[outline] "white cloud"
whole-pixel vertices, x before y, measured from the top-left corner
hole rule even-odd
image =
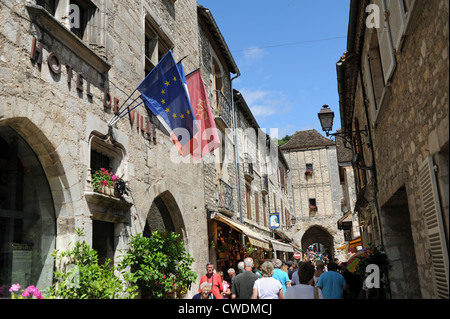
[[[244,56],[248,63],[249,62],[253,62],[253,61],[261,59],[266,53],[266,51],[258,47],[254,46],[252,47],[250,47],[243,50]]]
[[[255,104],[260,102],[264,102],[266,100],[267,96],[271,94],[271,91],[262,90],[256,89],[258,90],[247,89],[249,88],[244,88],[240,90],[240,91],[248,105],[251,106]]]
[[[272,115],[276,113],[276,111],[274,107],[273,106],[263,105],[255,105],[251,107],[251,110],[254,116],[256,117],[260,117]]]
[[[292,110],[292,104],[288,99],[287,95],[282,92],[279,92],[270,90],[254,89],[244,88],[239,90],[240,91],[251,111],[257,120],[258,121],[267,119],[267,117],[274,116],[281,114],[285,114]]]

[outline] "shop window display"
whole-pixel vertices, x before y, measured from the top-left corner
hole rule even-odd
[[[9,298],[9,287],[13,284],[19,284],[23,287],[33,285],[42,291],[51,285],[54,261],[51,255],[55,247],[56,230],[55,214],[51,192],[43,169],[36,155],[23,138],[9,127],[0,127],[0,268],[0,298]]]

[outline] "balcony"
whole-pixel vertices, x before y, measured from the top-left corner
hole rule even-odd
[[[219,193],[219,210],[224,211],[229,214],[234,212],[233,190],[234,189],[221,179],[219,179],[219,183],[218,187]]]
[[[215,107],[213,110],[214,115],[216,120],[220,121],[223,125],[228,127],[229,128],[233,127],[232,126],[232,109],[230,104],[226,99],[224,95],[221,91],[216,90],[214,91],[215,97]]]
[[[254,179],[253,162],[251,156],[247,153],[245,153],[244,156],[244,166],[243,164],[244,174],[245,178],[249,181],[251,181]]]

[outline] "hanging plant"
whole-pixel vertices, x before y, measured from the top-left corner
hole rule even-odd
[[[254,247],[249,243],[245,245],[244,250],[245,254],[250,257],[253,253],[254,251]]]

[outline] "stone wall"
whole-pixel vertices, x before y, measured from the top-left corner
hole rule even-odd
[[[418,14],[409,25],[401,48],[395,52],[396,66],[382,103],[376,113],[369,97],[371,88],[368,87],[364,60],[370,45],[371,29],[366,29],[361,61],[364,80],[358,74],[353,113],[353,124],[359,119],[359,129],[369,128],[372,139],[362,136],[364,163],[366,167],[375,167],[375,170],[360,171],[366,176],[368,185],[379,193],[370,195],[368,206],[363,209],[364,224],[363,242],[384,243],[389,258],[393,266],[389,274],[391,293],[394,298],[435,298],[433,283],[431,255],[429,246],[426,221],[422,207],[419,177],[419,167],[431,155],[436,163],[438,186],[441,191],[448,188],[448,159],[440,162],[441,155],[448,152],[449,128],[449,74],[448,43],[449,39],[448,22],[448,1],[430,1],[417,6],[411,16]],[[442,216],[448,230],[448,195],[441,197]],[[362,15],[359,21],[363,21]],[[446,237],[448,243],[448,231]]]
[[[75,227],[85,228],[87,242],[92,243],[92,212],[87,200],[90,184],[90,150],[93,136],[105,136],[109,133],[107,123],[113,116],[112,108],[104,107],[104,93],[107,88],[112,98],[118,98],[120,105],[144,78],[144,35],[145,17],[150,14],[174,44],[174,56],[177,61],[187,55],[183,62],[186,73],[198,68],[199,54],[197,7],[196,0],[182,1],[93,1],[105,16],[105,58],[99,57],[112,67],[106,72],[100,72],[87,62],[83,56],[63,40],[72,41],[75,35],[67,35],[62,26],[51,30],[40,25],[25,6],[29,2],[3,1],[0,16],[0,125],[9,125],[26,139],[36,153],[47,175],[55,205],[58,231],[55,249],[65,250],[68,244],[76,240]],[[172,162],[173,156],[178,156],[169,137],[158,128],[149,136],[137,126],[140,116],[145,124],[148,119],[147,109],[143,106],[136,109],[134,123],[128,116],[117,123],[112,131],[116,144],[124,151],[115,168],[128,182],[132,193],[126,199],[133,204],[129,212],[129,220],[116,224],[115,234],[116,258],[120,257],[117,250],[125,248],[129,236],[142,232],[154,198],[161,197],[169,210],[176,229],[182,236],[188,251],[195,259],[193,270],[199,273],[204,273],[204,264],[208,260],[207,227],[204,207],[203,166],[180,163],[176,165]],[[38,63],[30,58],[34,36],[43,46],[42,63]],[[46,61],[51,51],[58,56],[62,65],[61,74],[54,74]],[[77,90],[76,86],[79,74],[83,74],[82,90]],[[67,65],[73,65],[71,77]]]
[[[379,202],[382,207],[402,186],[406,187],[412,232],[423,297],[427,298],[433,295],[431,284],[432,279],[428,270],[429,262],[425,221],[422,208],[418,177],[419,165],[430,155],[435,155],[447,145],[448,152],[449,128],[449,72],[448,45],[449,38],[448,17],[448,1],[431,1],[424,7],[414,31],[405,39],[401,52],[397,52],[397,69],[391,84],[392,94],[389,104],[384,112],[379,115],[374,133],[374,144],[379,184]],[[398,141],[393,145],[392,140]]]
[[[302,245],[302,238],[309,229],[315,226],[319,226],[327,231],[332,238],[333,247],[326,247],[335,255],[340,252],[335,249],[345,244],[342,231],[337,231],[337,220],[342,217],[341,205],[342,191],[339,178],[339,172],[337,166],[336,148],[332,146],[326,147],[316,147],[308,149],[288,150],[283,150],[291,171],[292,184],[291,205],[295,211],[295,215],[297,219],[296,224],[293,229],[292,235],[296,243],[300,246]],[[310,211],[309,199],[316,199],[317,212]],[[307,163],[313,164],[313,172],[311,176],[305,175]],[[346,260],[345,256],[338,255],[339,260]]]

